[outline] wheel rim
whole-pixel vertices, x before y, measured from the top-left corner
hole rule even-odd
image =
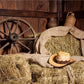
[[[31,51],[31,49],[29,47],[22,43],[24,41],[32,41],[33,40],[34,41],[36,37],[35,32],[34,30],[28,22],[22,19],[18,18],[8,18],[10,19],[6,19],[0,22],[1,27],[0,34],[1,34],[0,37],[1,37],[0,42],[1,46],[0,47],[0,51],[3,50],[3,54],[2,52],[3,55],[6,50],[6,54],[12,54],[13,53],[13,49],[15,48],[17,52],[15,53],[20,53],[21,52],[19,48],[18,49],[18,45],[19,47],[23,47],[29,54]],[[32,33],[33,37],[29,38],[27,38],[26,39],[25,34],[29,35],[30,34],[31,35]],[[21,27],[21,25],[25,25],[23,26],[24,28]],[[7,48],[7,46],[9,51],[8,53]]]

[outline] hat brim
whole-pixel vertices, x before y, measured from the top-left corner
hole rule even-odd
[[[56,54],[54,55],[52,55],[49,60],[49,63],[54,66],[57,67],[62,67],[68,64],[75,62],[75,60],[71,58],[70,57],[70,61],[66,63],[62,64],[60,64],[55,61],[54,62],[54,58],[58,55]]]

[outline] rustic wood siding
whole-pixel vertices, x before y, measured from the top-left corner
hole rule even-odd
[[[22,10],[26,10],[39,11],[43,11],[48,12],[49,8],[49,1],[47,0],[41,1],[43,0],[38,1],[40,0],[0,0],[0,9],[9,9]],[[27,18],[21,17],[26,20],[31,24],[35,31],[36,32],[41,32],[45,30],[46,29],[46,25],[47,21],[45,18]],[[0,19],[1,20],[4,18],[9,18],[5,16],[6,17],[1,16]]]
[[[42,11],[47,12],[50,10],[48,9],[52,9],[48,6],[50,5],[49,2],[52,3],[52,1],[56,2],[55,3],[55,9],[54,7],[53,12],[57,12],[57,1],[59,1],[59,0],[0,0],[0,9],[8,9],[23,10],[27,10],[38,11]],[[79,1],[75,0],[70,0],[72,1],[68,0],[63,0],[64,2],[64,10],[65,12],[72,11],[84,11],[84,1],[82,0],[77,0]],[[42,32],[46,29],[47,19],[43,18],[28,18],[20,17],[26,20],[31,24],[35,31],[36,32]],[[76,26],[83,30],[84,30],[84,19],[77,19]],[[5,18],[9,18],[6,16],[0,16],[0,20],[4,19]]]

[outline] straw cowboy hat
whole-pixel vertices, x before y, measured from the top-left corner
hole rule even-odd
[[[71,58],[70,59],[70,60],[64,63],[59,63],[54,59],[57,59],[57,54],[52,55],[49,59],[49,63],[54,66],[57,67],[63,67],[64,66],[72,63],[76,61],[75,60]]]

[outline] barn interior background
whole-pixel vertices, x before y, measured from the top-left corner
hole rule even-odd
[[[84,21],[84,1],[82,0],[0,0],[0,17],[1,15],[0,20],[4,19],[2,18],[7,18],[9,16],[16,16],[20,17],[20,16],[24,16],[26,17],[22,17],[21,18],[25,19],[32,25],[36,32],[44,32],[42,31],[46,30],[47,19],[45,19],[51,17],[55,17],[59,20],[56,22],[60,23],[59,25],[64,22],[65,14],[70,11],[75,12],[77,20],[76,24],[76,28],[77,27],[81,29],[84,30],[83,26],[84,27],[83,23]],[[15,12],[9,11],[9,10],[21,10],[23,11],[13,11]],[[49,12],[50,15],[46,15],[45,12]],[[37,13],[35,12],[31,12],[32,11],[38,11]],[[8,10],[8,11],[6,10],[1,10],[3,9],[8,9]],[[27,11],[31,11],[29,12]]]
[[[45,56],[37,54],[37,57],[36,54],[20,54],[20,56],[16,54],[14,55],[4,55],[0,57],[0,84],[36,84],[83,84],[84,82],[84,61],[76,62],[69,66],[66,66],[62,68],[49,68],[41,67],[40,65],[33,63],[32,63],[27,60],[26,62],[25,59],[21,58],[21,56],[25,58],[26,56],[28,57],[32,57],[32,59],[36,59],[36,62],[40,62],[44,64],[42,65],[49,66],[49,64],[47,64]],[[48,20],[52,18],[56,18],[57,20],[57,24],[59,25],[63,25],[67,12],[72,11],[70,12],[74,12],[77,20],[75,26],[82,30],[84,30],[84,1],[82,0],[62,0],[0,0],[0,20],[2,20],[9,17],[14,17],[18,18],[19,17],[23,19],[24,19],[29,22],[34,29],[36,33],[42,32],[47,29],[46,25],[47,25]],[[42,61],[41,58],[41,57],[44,57]],[[80,47],[78,46],[77,46],[78,48]]]

